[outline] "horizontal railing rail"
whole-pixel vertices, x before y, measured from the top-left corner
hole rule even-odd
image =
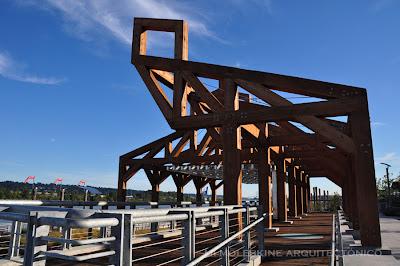
[[[25,214],[18,213],[6,212],[0,212],[0,220],[13,221],[26,222],[24,223],[28,222],[29,218],[29,216]]]
[[[42,217],[38,219],[38,223],[41,225],[47,225],[56,226],[64,228],[89,228],[98,227],[115,226],[119,224],[119,223],[118,219],[114,218],[103,218],[77,219],[62,218],[46,217]]]
[[[79,245],[87,245],[91,244],[108,242],[115,241],[116,237],[93,238],[91,239],[68,239],[56,237],[52,237],[46,236],[48,237],[41,237],[41,240],[52,242],[60,243],[64,244]]]
[[[134,202],[125,202],[103,201],[76,201],[62,200],[64,201],[56,200],[0,200],[0,205],[13,205],[36,206],[54,206],[77,207],[81,206],[90,207],[121,207],[152,206],[150,207],[159,206],[188,206],[198,204],[195,202],[188,201],[176,202],[154,202],[150,201]],[[210,202],[203,202],[200,204],[207,204]],[[216,202],[216,204],[220,204],[220,202]]]

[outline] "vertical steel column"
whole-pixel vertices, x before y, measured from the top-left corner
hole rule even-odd
[[[85,202],[89,201],[89,192],[86,188],[85,192],[84,199]]]
[[[122,250],[123,250],[122,255],[122,265],[125,266],[131,266],[132,264],[132,249],[133,239],[134,227],[132,221],[132,214],[123,214],[123,223],[122,227],[123,231]]]
[[[100,230],[100,236],[104,238],[107,237],[107,227],[101,227]],[[108,209],[108,205],[108,204],[101,207],[103,209],[101,210],[106,210]]]
[[[183,254],[182,265],[185,265],[195,258],[195,237],[196,223],[195,218],[194,211],[186,211],[183,213],[187,213],[188,217],[188,219],[184,221],[183,222],[183,234],[182,232],[183,237],[182,241],[183,249]]]
[[[64,239],[69,240],[71,239],[72,235],[72,230],[71,228],[63,227],[62,230],[62,234]],[[72,245],[69,243],[64,243],[63,245],[63,249],[70,249]]]
[[[220,222],[221,226],[220,230],[221,238],[221,242],[228,238],[229,236],[229,219],[228,210],[225,208],[221,209],[224,213],[220,218]],[[229,256],[229,244],[227,245],[221,249],[220,253],[221,261],[221,266],[228,266],[230,265]]]
[[[262,258],[266,256],[265,247],[265,231],[264,224],[261,222],[256,225],[257,238],[258,246],[258,252],[259,254]],[[261,218],[265,213],[263,212],[263,208],[260,206],[258,206],[258,218]]]
[[[310,182],[310,178],[307,174],[307,212],[310,212],[311,210],[311,195]]]
[[[245,263],[250,261],[251,251],[251,237],[250,230],[249,230],[245,232],[243,240],[243,255]],[[245,227],[251,223],[250,220],[250,208],[247,204],[246,208],[246,212],[244,216],[244,227]]]
[[[111,236],[115,237],[116,239],[112,243],[112,250],[116,251],[115,252],[115,255],[110,257],[109,259],[109,263],[116,266],[127,265],[129,264],[123,264],[124,260],[124,253],[126,252],[124,244],[125,239],[124,238],[124,228],[125,224],[124,217],[125,219],[124,214],[108,214],[111,217],[117,218],[119,222],[118,225],[111,227]],[[107,216],[107,214],[102,215]]]
[[[29,219],[27,224],[26,241],[24,252],[24,266],[33,265],[34,257],[34,245],[35,227],[36,215],[32,213],[29,214]]]
[[[24,265],[43,266],[46,264],[46,257],[40,253],[47,251],[47,242],[41,241],[36,241],[41,237],[48,236],[50,229],[49,225],[38,225],[37,222],[40,216],[40,212],[29,212],[29,220],[27,225],[26,242],[24,253]],[[58,214],[54,213],[55,217]],[[48,211],[46,214],[49,215]]]
[[[37,198],[37,192],[38,188],[37,187],[33,185],[32,190],[32,200],[36,200]]]
[[[65,190],[66,189],[62,188],[60,190],[60,201],[64,201],[65,199]]]
[[[13,221],[10,234],[10,240],[8,252],[8,258],[11,259],[14,257],[15,257],[19,256],[19,252],[21,236],[22,227],[21,226],[21,222],[17,221]]]

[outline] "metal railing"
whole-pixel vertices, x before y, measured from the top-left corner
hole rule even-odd
[[[246,220],[247,222],[244,228],[236,232],[229,237],[225,239],[215,246],[200,256],[194,259],[187,264],[187,266],[192,266],[197,265],[218,251],[224,249],[224,252],[221,252],[222,260],[224,261],[223,265],[229,265],[230,259],[229,244],[236,240],[238,238],[244,235],[242,243],[244,252],[243,253],[243,258],[241,262],[249,262],[251,253],[251,241],[250,230],[260,224],[257,236],[259,239],[258,248],[259,254],[262,254],[264,250],[264,227],[261,223],[265,220],[266,214],[263,214],[257,219],[253,222],[249,223],[250,221],[249,217],[250,209],[251,208],[247,208],[246,212],[247,216]],[[224,228],[228,227],[229,223],[226,222],[227,220],[225,219],[225,225]]]
[[[96,258],[113,256],[115,253],[109,245],[117,239],[114,237],[107,238],[99,237],[90,241],[75,241],[62,234],[58,236],[50,236],[56,232],[61,231],[65,232],[73,228],[86,229],[96,227],[109,227],[114,228],[120,224],[118,219],[107,214],[102,215],[109,217],[87,218],[65,218],[65,212],[42,210],[44,211],[27,211],[27,213],[0,212],[0,219],[12,222],[7,256],[8,260],[20,262],[26,265],[44,265],[47,258],[55,258],[72,261],[81,261]],[[53,249],[51,243],[57,243],[61,244],[61,250]],[[80,251],[75,253],[65,252],[73,248]],[[101,243],[101,247],[93,245],[97,243]],[[91,253],[83,255],[84,250]],[[110,258],[110,261],[115,260]]]
[[[331,266],[335,266],[337,262],[336,251],[336,243],[337,239],[336,235],[337,229],[336,222],[336,218],[335,220],[336,215],[334,213],[332,216],[332,228],[331,239],[331,243],[330,260],[329,265]]]
[[[146,222],[159,222],[173,220],[180,225],[167,232],[174,237],[157,240],[147,240],[148,244],[135,245],[133,248],[134,252],[133,264],[144,263],[151,259],[154,265],[163,265],[175,262],[180,260],[183,265],[187,264],[197,257],[202,257],[201,261],[208,258],[207,265],[219,262],[227,266],[232,260],[237,259],[236,263],[242,262],[248,260],[248,254],[251,254],[250,250],[254,247],[254,239],[255,233],[249,231],[254,228],[254,224],[245,230],[240,230],[241,223],[236,223],[235,220],[242,219],[245,227],[258,218],[256,207],[236,208],[228,207],[222,208],[212,208],[207,211],[195,209],[184,209],[173,212],[166,216],[157,216],[132,219],[134,225]],[[218,245],[222,242],[226,243],[223,247],[225,252],[221,252],[221,254],[212,254],[208,252],[210,247]],[[151,247],[158,251],[148,254],[144,249]],[[134,235],[133,241],[140,238],[148,234]],[[157,260],[158,257],[163,257],[165,260]],[[238,255],[231,258],[232,253]],[[263,234],[264,230],[258,230]],[[260,241],[260,247],[264,241]],[[263,236],[257,239],[263,239]],[[162,248],[166,249],[160,252]],[[241,249],[242,253],[238,253]]]
[[[262,226],[259,230],[255,229],[264,218],[256,207],[228,206],[149,209],[82,209],[59,207],[58,203],[53,203],[49,206],[23,206],[22,201],[17,204],[7,204],[0,202],[3,210],[0,211],[0,220],[8,221],[4,243],[0,243],[0,247],[7,247],[5,256],[8,260],[17,261],[26,265],[43,265],[55,259],[75,262],[96,260],[109,264],[116,265],[149,264],[156,265],[179,264],[184,265],[196,263],[207,265],[233,265],[250,260],[250,255],[258,250],[263,250],[264,240],[264,231]],[[211,249],[221,251],[220,253],[210,252]]]
[[[341,217],[343,214],[344,213],[340,210],[339,209],[336,213],[335,218],[336,216],[336,257],[337,265],[340,266],[344,265],[343,260],[343,242],[341,228]]]

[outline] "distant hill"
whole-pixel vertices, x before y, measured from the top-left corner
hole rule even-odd
[[[84,188],[74,185],[63,184],[60,186],[52,183],[48,184],[44,183],[35,183],[35,187],[37,187],[37,200],[58,200],[59,198],[60,187],[65,189],[65,200],[84,200],[85,194]],[[0,199],[31,199],[33,185],[21,182],[7,181],[0,181]],[[116,201],[117,189],[115,188],[90,186],[100,191],[102,195],[93,196],[93,200],[101,200]],[[126,194],[130,197],[129,201],[150,201],[151,197],[151,190],[144,191],[142,190],[136,190],[128,189]],[[160,202],[172,202],[176,201],[176,192],[172,191],[165,192],[160,190]],[[192,193],[186,193],[184,196],[184,201],[195,201],[196,195]],[[243,197],[243,200],[254,200],[254,198],[249,198]],[[218,200],[222,200],[222,196],[218,195]]]
[[[76,185],[70,185],[64,184],[60,185],[40,183],[35,183],[35,187],[37,187],[37,199],[48,200],[54,200],[59,199],[59,194],[60,188],[65,189],[65,200],[83,200],[85,192],[83,188]],[[21,182],[7,181],[2,181],[0,184],[0,199],[31,199],[33,185]],[[103,195],[94,196],[93,200],[116,200],[117,189],[105,187],[98,187],[90,186],[99,190]],[[150,201],[151,195],[151,190],[145,191],[128,189],[126,194],[130,196],[132,201]],[[176,201],[176,192],[160,192],[160,201]],[[195,200],[195,194],[184,194],[184,200]]]

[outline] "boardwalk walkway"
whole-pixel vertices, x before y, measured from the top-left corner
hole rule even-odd
[[[329,261],[328,252],[331,248],[332,222],[332,215],[325,213],[311,213],[301,219],[294,220],[293,224],[285,224],[275,223],[274,226],[279,227],[280,231],[267,233],[266,240],[267,256],[262,265],[268,265],[272,266],[279,265],[328,265]]]

